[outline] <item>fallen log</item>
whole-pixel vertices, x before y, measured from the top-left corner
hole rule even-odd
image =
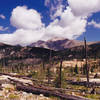
[[[20,78],[30,80],[40,82],[36,79],[33,79],[28,77],[24,75],[14,75],[7,73],[0,73],[0,75],[4,75],[12,77]]]
[[[13,79],[9,79],[9,80],[14,82],[15,84],[16,82],[16,89],[20,91],[23,91],[29,93],[38,94],[36,95],[43,94],[45,96],[53,96],[58,97],[62,100],[90,100],[82,97],[71,95],[66,95],[68,94],[61,93],[57,91],[52,91],[48,88],[45,89],[41,87],[36,87],[33,85],[25,85],[21,82],[17,81]]]
[[[68,83],[74,85],[87,86],[87,82],[85,81],[81,81],[79,82],[70,80],[66,80],[67,82]],[[95,85],[96,86],[100,86],[100,83],[93,82],[89,82],[89,86],[91,87]]]
[[[0,75],[7,75],[8,76],[20,78],[30,80],[37,82],[41,82],[39,80],[30,78],[26,76],[22,75],[14,75],[6,73],[0,73]],[[79,82],[70,80],[66,80],[67,83],[74,85],[87,86],[87,82],[85,81],[83,81]],[[90,87],[95,85],[96,86],[100,86],[100,83],[93,82],[89,82],[89,85]]]
[[[22,78],[26,77],[23,75],[14,75],[7,73],[0,73],[0,75],[5,75],[13,77]]]

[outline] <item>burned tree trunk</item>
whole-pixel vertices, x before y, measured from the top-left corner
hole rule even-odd
[[[51,67],[52,63],[51,65],[52,57],[52,50],[50,50],[50,54],[49,61],[49,65],[47,69],[47,71],[48,83],[49,85],[51,82],[51,70],[50,72]]]
[[[20,91],[23,91],[28,93],[39,94],[37,95],[42,94],[46,96],[53,96],[58,97],[62,100],[90,100],[82,97],[72,95],[68,95],[63,93],[57,92],[59,91],[54,91],[49,88],[35,87],[34,85],[30,85],[30,84],[25,85],[21,82],[17,81],[13,79],[8,79],[11,81],[15,84],[16,84],[16,89]]]
[[[59,74],[59,88],[61,88],[62,82],[62,65],[63,61],[61,59],[60,63],[60,67]]]
[[[88,88],[89,86],[89,67],[87,61],[87,49],[86,38],[84,36],[84,41],[85,53],[85,61],[86,71],[87,83]]]
[[[49,85],[51,81],[50,78],[50,69],[48,65],[47,71],[48,83]]]

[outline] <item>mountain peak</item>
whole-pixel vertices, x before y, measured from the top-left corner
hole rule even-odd
[[[81,45],[82,42],[77,40],[70,40],[66,38],[61,38],[55,37],[55,38],[45,41],[41,41],[41,40],[31,44],[30,46],[33,47],[40,47],[54,50],[56,51],[61,50],[72,47],[79,45]]]
[[[75,47],[78,46],[84,45],[84,42],[82,41],[76,40],[72,40],[65,38],[61,38],[55,37],[55,38],[45,41],[41,41],[41,40],[31,44],[30,46],[33,47],[40,47],[49,49],[57,51],[62,50],[69,48]],[[87,45],[96,44],[96,43],[100,43],[100,41],[96,41],[98,42],[87,42]]]

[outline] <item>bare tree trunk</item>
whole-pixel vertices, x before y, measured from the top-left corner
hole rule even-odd
[[[47,74],[48,80],[48,84],[50,84],[50,80],[51,82],[50,77],[50,69],[48,65],[47,72],[48,76]]]
[[[87,49],[86,38],[84,36],[84,40],[85,50],[85,59],[86,67],[86,71],[87,81],[87,85],[89,88],[89,67],[87,61]]]
[[[42,61],[42,69],[45,70],[45,60],[43,56]]]
[[[62,82],[62,65],[63,61],[61,59],[60,63],[60,67],[59,74],[59,88],[61,88]]]
[[[52,58],[51,60],[52,56],[51,58],[52,54],[52,50],[50,50],[50,54],[49,61],[49,65],[47,69],[48,77],[48,84],[50,84],[51,80],[51,71],[50,73],[51,64]]]

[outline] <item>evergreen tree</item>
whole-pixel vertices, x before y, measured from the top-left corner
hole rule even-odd
[[[86,75],[86,65],[84,65],[83,68],[83,74]]]
[[[76,63],[75,69],[74,67],[74,71],[77,75],[79,72],[78,67]]]

